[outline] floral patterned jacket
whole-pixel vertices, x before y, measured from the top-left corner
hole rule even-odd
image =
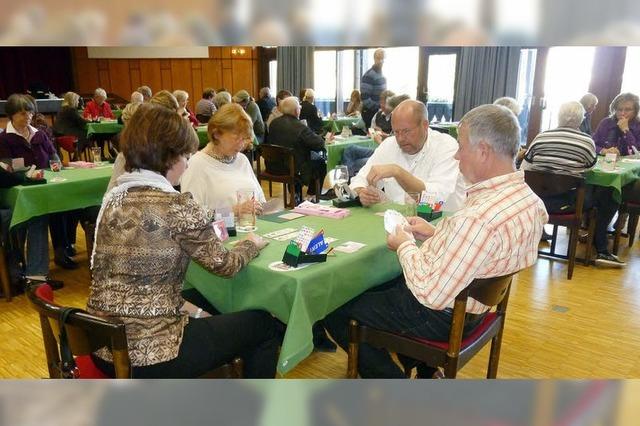
[[[259,253],[258,248],[250,241],[239,242],[231,251],[226,249],[213,230],[209,213],[197,204],[190,194],[169,193],[147,187],[131,188],[120,202],[105,209],[99,226],[93,264],[93,276],[87,308],[89,312],[119,318],[125,323],[130,357],[133,366],[146,366],[171,360],[177,357],[188,316],[179,311],[184,302],[181,296],[184,276],[191,257],[214,274],[231,277]],[[111,362],[111,353],[105,347],[95,354]]]

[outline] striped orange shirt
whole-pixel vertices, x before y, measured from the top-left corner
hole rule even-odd
[[[425,241],[419,249],[414,242],[405,242],[399,246],[397,252],[408,287],[420,303],[431,309],[440,310],[453,307],[456,295],[477,278],[496,277],[516,272],[534,264],[537,258],[538,243],[548,216],[543,203],[524,182],[524,172],[519,171],[480,182],[468,188],[466,201],[462,209],[439,222],[432,237]],[[471,298],[467,302],[467,312],[478,314],[487,311],[488,307]]]

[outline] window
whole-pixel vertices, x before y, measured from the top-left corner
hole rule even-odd
[[[546,107],[543,111],[541,126],[541,131],[557,127],[557,113],[561,104],[569,101],[578,100],[588,91],[595,51],[595,47],[554,47],[549,50],[545,75],[544,96]]]
[[[337,67],[336,69],[337,54],[337,50],[319,50],[314,52],[314,80],[315,102],[317,108],[321,111],[323,115],[327,115],[336,110],[335,109],[337,82]]]
[[[428,54],[427,79],[427,106],[430,122],[447,121],[452,121],[452,109],[453,105],[457,55],[455,54]]]
[[[272,60],[270,61],[269,62],[269,85],[271,92],[275,97],[275,93],[276,95],[278,90],[277,87],[277,60]]]
[[[396,48],[385,48],[385,60],[383,68],[383,74],[386,78],[387,82],[387,89],[391,90],[397,94],[406,94],[415,99],[417,94],[418,78],[419,47],[398,47]],[[367,49],[363,55],[363,64],[361,72],[363,74],[374,64],[373,55],[376,49]]]
[[[624,73],[622,80],[621,92],[631,92],[637,95],[640,95],[640,47],[627,47]]]
[[[535,49],[521,49],[516,93],[516,99],[521,107],[521,111],[518,118],[521,129],[521,135],[520,140],[523,145],[527,143],[527,138],[530,112],[533,95],[533,88],[537,50]]]

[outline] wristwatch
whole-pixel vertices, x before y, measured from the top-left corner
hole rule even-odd
[[[198,319],[198,317],[199,319],[201,315],[203,311],[203,309],[202,308],[198,308],[193,317],[194,318]]]

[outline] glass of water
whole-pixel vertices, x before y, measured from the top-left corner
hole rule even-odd
[[[251,189],[242,189],[237,191],[237,211],[236,230],[239,232],[252,232],[257,230],[256,221],[255,201],[256,199],[255,191]]]
[[[330,173],[330,182],[332,186],[347,184],[349,180],[349,176],[348,167],[345,165],[337,165]]]
[[[62,169],[62,164],[60,160],[56,159],[49,161],[50,166],[50,170],[56,174],[51,180],[50,178],[50,182],[61,182],[67,180],[58,174]]]

